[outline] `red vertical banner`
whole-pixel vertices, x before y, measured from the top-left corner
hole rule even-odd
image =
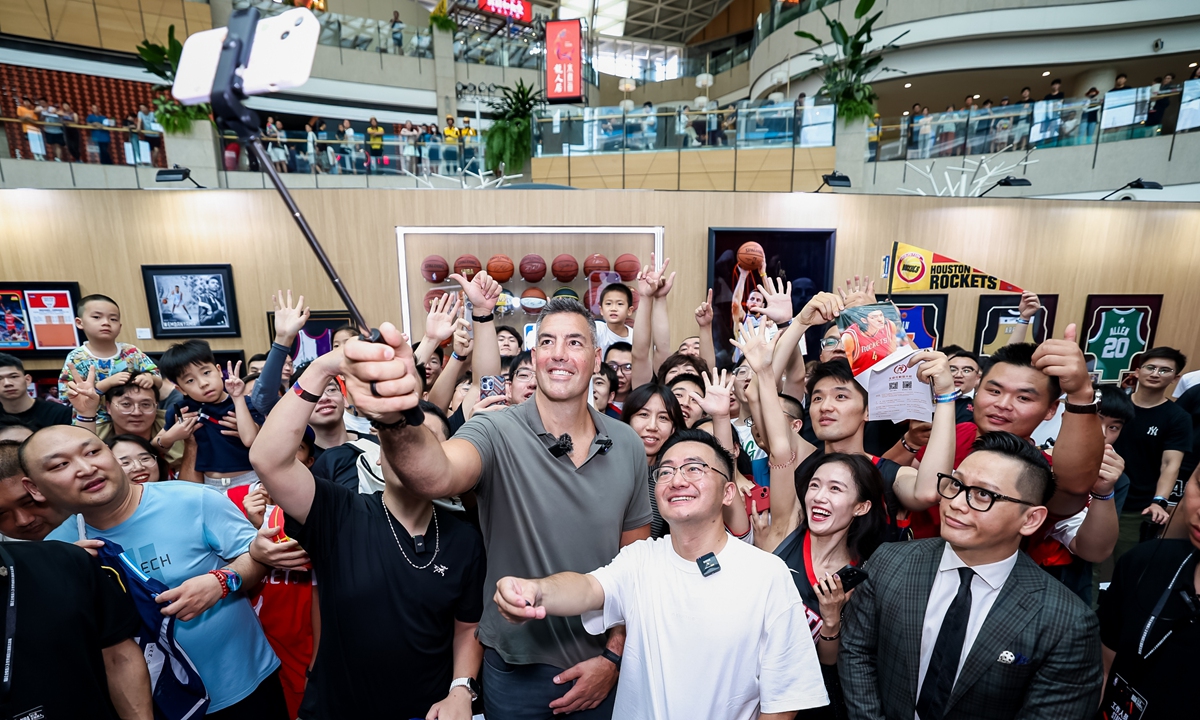
[[[546,96],[549,101],[575,101],[582,100],[584,96],[582,74],[583,64],[582,59],[581,24],[578,19],[546,22]]]

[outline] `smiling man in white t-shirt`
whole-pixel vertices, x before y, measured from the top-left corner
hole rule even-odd
[[[504,617],[515,624],[548,616],[581,616],[586,630],[597,635],[616,625],[625,624],[627,635],[613,716],[624,719],[687,720],[710,716],[721,707],[720,717],[732,720],[790,720],[800,710],[827,705],[828,699],[813,644],[794,640],[807,632],[803,604],[787,568],[780,559],[746,544],[730,540],[722,522],[722,507],[741,500],[732,481],[733,461],[710,434],[687,429],[676,434],[662,450],[660,465],[655,469],[657,503],[672,532],[664,539],[639,541],[626,546],[610,564],[585,575],[567,572],[537,580],[508,577],[498,580],[495,601]]]

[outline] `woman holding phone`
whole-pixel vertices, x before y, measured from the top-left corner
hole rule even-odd
[[[838,571],[851,565],[851,571],[865,561],[881,543],[888,520],[881,474],[867,456],[836,453],[798,457],[801,444],[781,406],[769,363],[773,342],[766,341],[763,329],[747,329],[734,344],[741,348],[758,379],[757,386],[770,453],[770,512],[751,515],[755,545],[780,557],[790,568],[803,602],[830,699],[830,706],[801,717],[847,718],[836,666],[841,630],[841,613],[853,590]]]
[[[669,437],[679,430],[687,427],[678,401],[669,387],[656,383],[646,383],[630,391],[623,406],[621,420],[630,426],[642,441],[647,457],[648,472],[655,466],[659,452]],[[652,511],[651,538],[661,538],[668,534],[669,528],[659,513],[655,497],[655,481],[651,473],[649,479],[650,502]]]

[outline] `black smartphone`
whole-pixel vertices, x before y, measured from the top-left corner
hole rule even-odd
[[[868,573],[864,570],[848,564],[836,573],[840,578],[844,592],[848,592],[868,579]]]

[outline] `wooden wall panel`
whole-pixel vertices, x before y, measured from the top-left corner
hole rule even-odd
[[[1158,342],[1179,347],[1200,367],[1200,338],[1194,322],[1200,299],[1200,205],[1164,203],[932,198],[798,193],[518,191],[409,191],[348,189],[296,191],[296,198],[369,320],[400,319],[399,279],[394,227],[400,225],[665,226],[665,253],[679,274],[670,302],[673,342],[694,333],[693,310],[704,298],[707,274],[707,240],[709,227],[836,228],[835,277],[875,273],[894,240],[910,242],[974,265],[1025,288],[1060,295],[1058,336],[1069,322],[1080,322],[1088,293],[1163,293],[1164,299]],[[243,338],[212,340],[213,347],[260,352],[268,346],[265,318],[272,290],[289,287],[305,295],[314,309],[337,309],[337,298],[278,198],[271,191],[77,191],[7,190],[0,192],[0,280],[77,280],[85,293],[106,292],[121,303],[126,327],[121,338],[134,343],[134,328],[150,324],[139,269],[140,264],[229,262],[233,264]],[[970,345],[979,291],[959,290],[950,295],[947,341]],[[167,341],[140,341],[147,350],[164,350]],[[483,260],[495,251],[481,241],[477,255]],[[33,367],[58,367],[54,361],[38,361]]]

